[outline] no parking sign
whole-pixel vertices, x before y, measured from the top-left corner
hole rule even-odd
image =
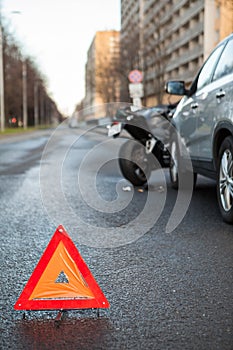
[[[142,82],[143,78],[143,73],[140,71],[136,69],[134,70],[133,70],[129,73],[128,78],[131,83],[138,83]]]

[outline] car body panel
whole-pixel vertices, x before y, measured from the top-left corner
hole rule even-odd
[[[233,129],[233,34],[218,45],[213,51],[201,68],[191,87],[190,91],[183,97],[177,108],[173,118],[173,123],[180,135],[182,141],[186,147],[193,163],[194,169],[197,172],[211,177],[215,177],[215,159],[217,155],[216,138],[216,134],[220,140],[221,132],[227,135],[226,130],[231,134]],[[181,156],[185,157],[185,153],[180,148]]]

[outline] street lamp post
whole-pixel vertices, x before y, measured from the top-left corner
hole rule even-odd
[[[5,129],[5,112],[4,93],[4,68],[3,59],[4,53],[3,42],[4,44],[3,35],[2,18],[2,14],[1,9],[0,7],[0,129],[2,133]],[[22,14],[18,11],[11,11],[12,14]]]
[[[23,125],[24,129],[27,129],[28,123],[27,103],[27,65],[26,60],[23,60],[22,69],[22,80],[23,98]]]
[[[39,123],[39,109],[38,92],[38,82],[39,81],[35,80],[34,85],[34,126],[37,127]]]

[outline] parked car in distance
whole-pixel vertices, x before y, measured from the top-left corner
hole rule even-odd
[[[185,158],[191,157],[193,169],[194,183],[196,178],[196,174],[201,174],[217,180],[217,195],[220,211],[224,221],[233,224],[233,34],[232,34],[218,44],[200,69],[189,90],[187,90],[183,81],[167,81],[165,88],[167,93],[177,95],[184,95],[179,104],[173,117],[172,122],[177,131],[171,135],[171,147],[170,176],[172,187],[178,188],[178,172],[185,172]],[[182,149],[182,143],[188,151],[186,156]],[[181,141],[178,142],[177,133]]]

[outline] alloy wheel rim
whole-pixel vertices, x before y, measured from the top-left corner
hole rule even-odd
[[[231,151],[228,149],[226,149],[223,154],[221,160],[220,166],[219,181],[219,189],[221,202],[222,206],[225,211],[229,211],[232,207],[233,203],[233,160]]]

